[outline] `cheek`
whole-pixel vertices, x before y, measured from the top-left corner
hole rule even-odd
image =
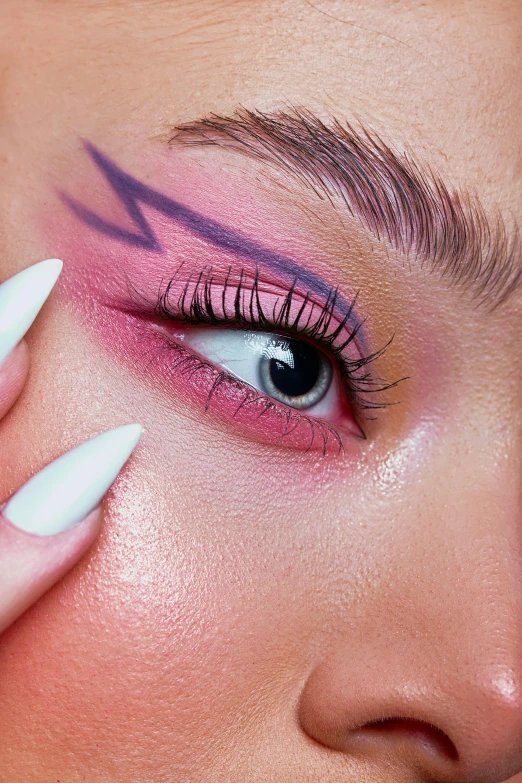
[[[237,721],[254,693],[260,705],[275,700],[291,706],[300,678],[290,687],[285,677],[274,685],[274,671],[306,671],[301,642],[310,620],[302,617],[303,594],[309,589],[291,542],[285,542],[270,516],[242,514],[246,505],[237,498],[211,500],[208,488],[193,491],[186,501],[176,501],[159,481],[149,488],[150,496],[162,495],[153,513],[139,484],[151,477],[145,473],[118,484],[110,499],[105,527],[98,545],[73,572],[3,637],[0,652],[1,685],[0,756],[7,763],[31,766],[45,776],[56,768],[57,780],[77,768],[107,772],[135,781],[134,775],[158,774],[182,763],[190,770],[203,767],[220,746],[224,750],[231,740],[242,746],[250,742],[250,727]],[[163,503],[172,507],[169,515],[162,514]],[[281,510],[285,516],[290,512],[284,503]]]
[[[40,771],[42,781],[56,768],[56,780],[66,774],[72,746],[77,760],[71,763],[71,781],[76,761],[90,771],[111,770],[139,749],[140,764],[156,769],[158,738],[169,747],[172,733],[202,756],[210,732],[202,714],[207,713],[213,728],[225,720],[231,704],[221,696],[224,642],[215,630],[229,624],[231,584],[236,576],[219,547],[226,538],[225,516],[239,501],[232,490],[213,492],[213,484],[223,487],[224,473],[211,474],[207,439],[190,434],[190,425],[169,414],[168,408],[109,364],[62,313],[54,325],[50,322],[31,336],[34,359],[31,380],[26,393],[1,431],[2,452],[12,470],[2,480],[3,496],[8,496],[30,474],[70,446],[95,433],[129,420],[143,421],[147,435],[142,454],[125,469],[107,497],[104,527],[98,544],[71,573],[3,636],[0,648],[0,756],[3,771],[13,764],[13,779],[25,779],[21,766]],[[236,655],[241,653],[241,634],[235,634]]]
[[[330,528],[335,512],[328,508],[328,487],[338,483],[341,462],[273,452],[228,436],[196,417],[191,420],[175,411],[169,399],[135,380],[103,354],[62,311],[31,336],[34,358],[31,384],[1,432],[4,444],[25,444],[17,451],[6,495],[31,472],[83,438],[130,420],[145,424],[144,444],[109,492],[101,540],[80,564],[1,638],[0,661],[0,758],[15,780],[24,764],[37,779],[77,779],[77,768],[131,781],[186,765],[188,770],[201,769],[220,748],[247,747],[256,739],[258,709],[278,703],[291,710],[311,661],[312,640],[320,635],[323,621],[313,609],[319,588],[326,603],[336,604],[330,575],[352,569],[340,528]],[[357,493],[347,489],[342,502],[355,519],[361,512]],[[252,721],[239,719],[254,698],[258,706],[247,709]],[[49,415],[39,416],[43,404]]]
[[[56,769],[56,779],[75,779],[75,768],[114,773],[120,780],[170,769],[173,764],[206,762],[210,745],[226,745],[243,705],[256,693],[262,699],[275,671],[288,664],[288,641],[295,638],[295,671],[302,669],[300,600],[309,580],[297,557],[310,512],[298,479],[289,487],[290,468],[231,446],[226,439],[172,412],[166,404],[110,364],[63,319],[47,354],[35,351],[42,361],[34,366],[33,383],[11,426],[14,437],[26,431],[28,444],[44,444],[38,460],[46,462],[65,448],[62,440],[75,440],[130,419],[145,423],[144,448],[123,473],[108,495],[103,530],[98,544],[74,570],[2,637],[0,652],[0,757],[6,768],[36,770],[43,781]],[[35,462],[31,445],[19,457],[19,475]],[[42,400],[53,414],[44,419],[34,416]],[[76,352],[65,341],[68,333]],[[76,378],[73,390],[67,381]]]
[[[201,519],[191,524],[191,509],[183,513],[183,530],[179,519],[154,518],[140,514],[129,492],[127,499],[110,504],[104,531],[97,548],[60,584],[3,637],[0,658],[2,711],[0,717],[0,756],[6,764],[10,758],[27,761],[27,757],[47,774],[59,758],[59,772],[65,774],[71,744],[76,762],[90,771],[112,769],[113,764],[124,765],[131,754],[140,769],[157,772],[163,763],[175,762],[179,755],[204,759],[210,736],[218,736],[247,694],[236,684],[234,672],[251,653],[242,637],[247,618],[232,617],[231,608],[239,596],[230,592],[236,574],[212,541],[202,536]],[[192,494],[191,505],[199,506],[197,495]],[[165,749],[159,762],[158,748]]]

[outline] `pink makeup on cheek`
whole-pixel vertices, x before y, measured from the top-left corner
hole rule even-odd
[[[52,244],[67,262],[64,280],[68,293],[107,346],[143,372],[169,384],[172,390],[202,405],[207,413],[215,414],[259,439],[304,449],[339,450],[342,441],[338,425],[347,436],[361,434],[346,399],[340,422],[315,421],[301,412],[267,402],[267,398],[230,377],[225,378],[210,363],[196,363],[182,346],[168,345],[164,335],[150,324],[167,311],[184,321],[187,303],[211,298],[213,310],[220,316],[226,311],[235,311],[239,325],[248,330],[248,311],[258,310],[281,326],[298,321],[320,331],[326,318],[331,333],[335,333],[353,363],[361,359],[364,340],[353,306],[315,274],[292,259],[136,180],[91,146],[85,147],[106,179],[109,209],[89,208],[89,195],[84,202],[61,193],[63,208],[57,213],[75,229],[56,227],[53,235],[61,237],[60,245]]]

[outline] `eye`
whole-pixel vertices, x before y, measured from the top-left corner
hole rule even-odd
[[[337,391],[332,363],[324,351],[304,340],[274,333],[211,327],[186,327],[176,336],[189,348],[222,369],[280,403],[299,410],[313,411],[315,415],[326,416],[331,412]]]
[[[279,401],[297,409],[308,409],[320,401],[328,390],[332,377],[332,369],[330,360],[311,345],[298,340],[266,336],[259,364],[259,374],[264,391]]]
[[[360,423],[364,410],[382,407],[387,403],[374,402],[373,394],[395,386],[374,378],[370,365],[382,356],[387,345],[373,353],[364,348],[363,321],[354,313],[357,296],[348,304],[333,288],[322,304],[310,292],[300,289],[297,277],[288,290],[260,277],[257,270],[252,280],[249,270],[228,268],[223,270],[204,267],[196,276],[182,265],[168,283],[161,282],[159,293],[151,300],[134,288],[133,307],[129,312],[161,335],[161,350],[157,360],[181,391],[187,392],[203,403],[205,412],[209,411],[258,439],[298,448],[306,452],[318,448],[326,455],[332,445],[337,452],[344,447],[344,438],[366,438]]]

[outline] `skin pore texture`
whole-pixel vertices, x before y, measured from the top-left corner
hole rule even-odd
[[[28,339],[32,360],[28,387],[0,428],[2,500],[57,455],[104,430],[136,420],[145,430],[139,447],[107,496],[100,539],[75,568],[0,638],[0,782],[137,783],[330,783],[432,781],[499,783],[522,771],[522,495],[522,387],[520,258],[516,226],[522,222],[520,137],[522,5],[516,0],[428,0],[207,2],[3,0],[0,6],[0,263],[2,280],[44,257],[63,257],[65,270]],[[280,436],[286,409],[235,415],[243,388],[228,380],[206,406],[214,369],[176,373],[178,354],[164,334],[182,342],[185,328],[155,309],[159,293],[177,273],[177,286],[212,268],[216,291],[222,290],[228,267],[244,271],[249,293],[257,274],[266,316],[297,280],[290,311],[304,301],[314,281],[317,308],[338,288],[340,310],[362,324],[346,358],[379,354],[368,366],[377,385],[398,384],[373,396],[384,407],[366,412],[345,396],[335,423],[343,448],[309,447],[306,435]],[[152,192],[224,231],[220,245],[143,199]],[[408,211],[408,191],[420,205],[417,175],[440,208],[432,233]],[[124,199],[89,152],[88,142],[139,188]],[[268,270],[244,253],[247,246],[298,266]],[[323,182],[306,167],[309,157],[322,161]],[[341,176],[339,159],[361,179]],[[486,247],[468,263],[473,240]]]

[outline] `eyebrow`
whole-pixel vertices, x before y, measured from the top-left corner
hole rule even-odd
[[[474,301],[492,310],[505,301],[520,286],[522,279],[522,247],[519,229],[514,218],[509,233],[500,211],[490,221],[478,197],[449,187],[428,165],[423,165],[410,153],[396,151],[376,134],[364,129],[357,130],[348,123],[333,118],[327,123],[309,111],[298,109],[268,113],[242,108],[230,116],[213,115],[175,126],[167,139],[169,144],[215,146],[235,150],[252,158],[273,164],[294,175],[322,198],[328,198],[336,207],[339,201],[376,238],[389,244],[409,261],[413,260],[451,285],[460,287],[470,292]]]

